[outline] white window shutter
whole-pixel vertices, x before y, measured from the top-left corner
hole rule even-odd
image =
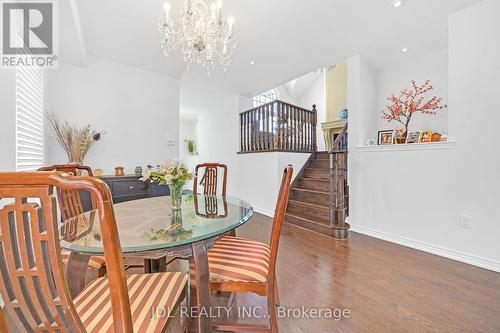
[[[44,164],[44,127],[43,104],[43,74],[41,68],[20,66],[16,69],[16,171],[31,171],[36,170]]]

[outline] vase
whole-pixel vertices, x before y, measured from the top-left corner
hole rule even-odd
[[[183,187],[185,184],[183,183],[179,183],[181,184],[169,184],[170,193],[171,207],[173,209],[179,209],[181,208],[182,198],[182,191]]]

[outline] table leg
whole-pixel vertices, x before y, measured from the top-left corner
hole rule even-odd
[[[66,270],[65,274],[71,296],[74,298],[84,289],[85,285],[85,281],[86,275],[88,269],[88,265],[91,255],[82,254],[75,252],[71,252],[68,262],[66,266]]]
[[[194,319],[195,332],[200,333],[207,333],[212,332],[211,321],[209,316],[210,312],[209,274],[207,251],[204,241],[191,244],[192,255],[190,259],[191,287],[191,306],[197,308],[197,318]]]
[[[144,269],[145,273],[149,273],[166,272],[166,268],[167,264],[166,257],[162,257],[164,258],[154,259],[144,259]]]

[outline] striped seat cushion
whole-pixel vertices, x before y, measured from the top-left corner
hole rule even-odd
[[[131,310],[134,327],[134,332],[162,332],[180,297],[185,286],[188,281],[188,274],[179,272],[168,272],[166,273],[142,274],[133,274],[127,277],[127,284],[129,292]],[[77,311],[84,325],[89,333],[113,332],[113,320],[112,316],[110,296],[107,278],[99,278],[86,287],[83,292],[75,298],[74,303]],[[154,316],[155,311],[161,314],[160,316]]]
[[[91,256],[90,261],[89,259],[88,267],[91,269],[97,270],[104,266],[105,266],[105,260],[103,256]],[[69,257],[71,253],[70,251],[61,251],[62,259],[63,262],[66,266],[69,260]]]
[[[215,281],[248,282],[258,282],[265,283],[267,280],[270,262],[270,249],[268,245],[260,242],[242,238],[230,236],[225,236],[218,240],[212,248],[208,252],[208,256],[210,275],[210,280]]]

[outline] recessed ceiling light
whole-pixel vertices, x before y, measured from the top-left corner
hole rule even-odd
[[[250,65],[255,65],[255,62],[254,61],[250,61]]]
[[[394,8],[398,8],[403,5],[403,1],[401,0],[394,0],[392,5]]]
[[[408,48],[405,47],[400,50],[401,53],[405,53],[408,52]]]

